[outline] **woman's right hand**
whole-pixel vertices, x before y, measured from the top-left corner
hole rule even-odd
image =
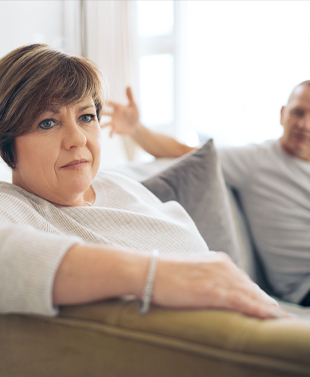
[[[288,315],[278,307],[276,302],[265,293],[242,271],[235,265],[227,254],[219,252],[202,255],[194,254],[184,256],[168,255],[159,255],[153,288],[153,303],[164,307],[181,308],[204,309],[212,308],[236,311],[244,314],[261,318],[276,318]],[[57,271],[54,281],[53,294],[53,305],[68,305],[85,303],[125,295],[134,295],[141,300],[145,286],[150,260],[150,254],[106,246],[81,245],[77,244],[70,248],[62,260]]]
[[[254,316],[260,318],[276,318],[288,316],[283,310],[279,308],[277,302],[260,289],[248,276],[235,265],[227,254],[220,252],[210,254],[185,256],[179,257],[161,256],[158,261],[157,271],[155,276],[153,302],[156,304],[167,307],[184,308],[215,308],[236,311],[250,316]]]

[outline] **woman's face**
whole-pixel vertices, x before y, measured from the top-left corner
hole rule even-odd
[[[16,167],[13,171],[13,183],[23,188],[29,192],[39,196],[55,204],[71,206],[84,205],[86,200],[85,196],[89,195],[91,182],[96,175],[100,165],[100,129],[96,114],[96,110],[92,98],[89,97],[78,103],[56,109],[50,109],[42,114],[35,123],[31,132],[15,139],[16,161]]]

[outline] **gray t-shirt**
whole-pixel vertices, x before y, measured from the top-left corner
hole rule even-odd
[[[286,153],[281,146],[279,140],[269,140],[261,144],[241,147],[218,149],[224,175],[226,182],[238,191],[248,220],[257,250],[263,262],[268,279],[275,293],[287,300],[298,304],[310,289],[310,163],[304,160],[293,157]]]
[[[48,315],[55,315],[58,310],[52,306],[52,289],[55,274],[63,256],[73,244],[80,243],[121,246],[147,252],[155,248],[161,253],[189,254],[194,253],[208,253],[208,248],[192,220],[183,208],[176,202],[163,203],[141,184],[118,173],[107,172],[99,173],[91,185],[96,193],[96,201],[92,207],[66,207],[58,208],[42,198],[31,194],[19,187],[8,183],[0,182],[0,312],[5,313],[9,312],[32,313]]]

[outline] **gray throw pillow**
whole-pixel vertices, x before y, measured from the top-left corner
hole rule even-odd
[[[223,176],[212,140],[210,140],[199,149],[180,158],[176,159],[174,163],[164,170],[141,182],[146,187],[163,202],[174,200],[178,202],[184,207],[195,223],[200,233],[206,242],[210,250],[226,252],[234,261],[238,265],[242,267],[242,260],[238,245],[237,237],[233,221],[232,213]]]

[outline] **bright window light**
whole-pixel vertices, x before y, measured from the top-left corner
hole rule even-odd
[[[310,31],[309,24],[310,2],[269,1],[265,2],[247,1],[187,1],[188,33],[188,114],[189,121],[188,128],[212,136],[218,145],[239,145],[251,142],[260,142],[269,138],[276,138],[281,135],[282,129],[279,123],[281,106],[286,103],[289,93],[295,85],[310,78]]]
[[[140,59],[140,95],[141,119],[143,123],[151,127],[162,124],[170,124],[173,120],[173,56],[170,54],[159,54],[157,55],[152,55],[142,56]]]
[[[139,0],[138,3],[138,27],[139,33],[141,37],[157,36],[171,33],[173,30],[174,19],[173,14],[173,1],[151,1]]]

